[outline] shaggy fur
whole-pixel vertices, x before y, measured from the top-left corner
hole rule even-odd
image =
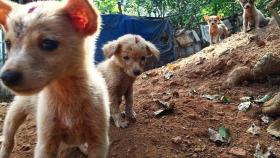
[[[221,21],[221,17],[219,16],[204,16],[205,21],[208,23],[209,29],[210,43],[211,45],[215,44],[219,42],[222,35],[225,38],[229,36],[230,34],[228,29],[225,24]]]
[[[109,98],[105,81],[101,74],[97,71],[92,61],[93,55],[90,51],[92,44],[87,43],[93,41],[89,36],[95,34],[94,38],[99,34],[100,18],[98,11],[86,0],[69,0],[65,2],[49,1],[29,3],[25,5],[20,5],[10,2],[2,0],[0,3],[0,13],[5,13],[5,19],[0,19],[1,24],[6,28],[6,42],[8,55],[8,59],[1,70],[1,77],[3,85],[17,95],[9,110],[4,122],[4,139],[1,150],[0,158],[4,158],[9,157],[13,147],[14,141],[14,135],[18,127],[23,121],[27,114],[36,109],[37,141],[34,158],[52,158],[57,156],[60,143],[77,146],[87,143],[89,158],[106,158],[109,145],[108,137],[109,117]]]
[[[243,32],[247,33],[246,32],[248,31],[248,27],[249,25],[250,29],[254,27],[256,29],[260,29],[258,28],[263,27],[270,23],[270,18],[266,18],[262,13],[261,11],[257,9],[255,5],[256,1],[257,0],[239,0],[240,3],[243,8]]]
[[[116,40],[108,43],[104,45],[103,50],[104,54],[107,58],[103,63],[98,64],[98,70],[100,70],[104,76],[108,86],[111,104],[111,115],[117,127],[121,127],[123,128],[128,126],[128,122],[122,119],[119,107],[122,100],[122,96],[126,97],[125,98],[125,113],[127,117],[131,120],[135,120],[135,113],[132,108],[133,104],[133,84],[137,76],[141,74],[144,70],[145,65],[147,57],[152,56],[159,58],[159,52],[157,48],[151,43],[143,39],[141,36],[128,34],[123,36]]]

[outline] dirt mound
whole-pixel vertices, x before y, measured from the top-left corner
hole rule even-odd
[[[237,105],[240,104],[240,98],[246,96],[252,96],[257,97],[270,93],[274,94],[279,91],[279,84],[270,85],[266,80],[255,82],[244,82],[238,87],[227,89],[222,86],[228,75],[234,68],[245,66],[252,69],[259,59],[267,53],[271,53],[278,56],[280,55],[280,30],[274,25],[257,31],[246,34],[242,33],[235,34],[214,46],[208,47],[193,56],[175,62],[168,66],[153,70],[147,72],[138,78],[135,84],[135,98],[134,107],[137,114],[137,122],[131,125],[126,129],[118,129],[111,125],[110,134],[111,145],[110,152],[110,157],[121,158],[150,158],[175,157],[179,158],[190,157],[196,158],[199,157],[235,157],[232,155],[245,154],[247,155],[242,157],[252,157],[255,152],[255,148],[258,143],[268,146],[274,146],[273,152],[280,157],[280,144],[279,140],[275,139],[266,132],[267,124],[260,120],[261,116],[258,112],[260,108],[257,106],[248,112],[242,112],[238,110]],[[35,126],[33,117],[29,117],[25,123],[19,130],[17,136],[17,142],[12,157],[16,158],[31,157],[34,149],[35,141]],[[229,144],[217,145],[209,140],[208,131],[208,127],[216,130],[222,125],[230,129],[231,135],[231,140]],[[160,108],[158,104],[155,100],[159,100],[173,104],[175,109],[174,113],[159,117],[154,117],[154,112]],[[228,96],[231,101],[230,105],[222,102],[208,100],[202,97],[204,94],[218,94],[224,96]],[[245,132],[254,123],[261,128],[260,134],[255,136]],[[62,153],[60,157],[84,157],[75,149]],[[172,72],[171,78],[167,80],[164,76],[167,69]],[[1,117],[4,119],[6,107],[0,107]],[[258,33],[258,39],[262,41],[261,44],[254,39]]]

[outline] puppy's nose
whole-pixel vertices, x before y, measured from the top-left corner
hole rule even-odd
[[[5,85],[9,86],[13,86],[18,85],[23,78],[23,77],[22,73],[14,71],[8,70],[6,71],[4,71],[1,75],[0,77]]]
[[[137,76],[141,74],[141,71],[139,70],[133,70],[134,75]]]

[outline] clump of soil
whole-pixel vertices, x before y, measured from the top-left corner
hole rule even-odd
[[[272,25],[255,32],[246,34],[242,33],[235,34],[214,46],[208,47],[193,56],[172,63],[175,68],[173,71],[174,75],[167,81],[162,73],[165,67],[148,71],[137,79],[135,85],[134,108],[137,114],[137,122],[132,124],[126,129],[120,129],[111,125],[110,130],[110,138],[111,144],[109,157],[116,158],[152,158],[175,157],[179,158],[190,157],[196,158],[201,157],[234,157],[232,152],[242,151],[248,157],[253,157],[256,145],[260,143],[266,146],[273,146],[275,155],[280,156],[280,141],[275,139],[266,132],[268,125],[262,122],[260,114],[251,110],[248,112],[240,112],[237,108],[241,97],[248,96],[258,97],[269,93],[276,94],[279,90],[279,84],[270,85],[266,80],[255,82],[243,82],[239,87],[224,88],[223,85],[228,75],[234,68],[245,66],[249,68],[253,67],[259,59],[267,53],[271,53],[277,56],[280,56],[280,32],[276,25]],[[34,117],[30,116],[18,131],[16,144],[12,156],[13,158],[32,157],[36,140]],[[231,140],[229,144],[217,145],[209,140],[208,127],[216,130],[222,125],[230,129],[231,135]],[[171,103],[175,109],[174,113],[163,116],[159,118],[154,117],[153,112],[157,111],[160,107],[154,100],[160,100]],[[231,100],[231,104],[226,104],[205,99],[200,96],[205,94],[218,94],[228,96]],[[76,149],[66,151],[59,157],[85,157]],[[261,128],[261,133],[255,136],[245,132],[254,123]],[[260,47],[256,42],[252,42],[251,37],[257,34],[265,44]],[[7,107],[0,107],[0,115],[3,120]]]

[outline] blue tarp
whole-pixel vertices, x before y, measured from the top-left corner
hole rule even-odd
[[[110,15],[102,15],[103,24],[101,33],[97,42],[97,49],[95,55],[95,59],[97,63],[104,60],[103,54],[101,49],[103,45],[109,41],[114,40],[121,36],[129,33],[136,34],[140,35],[147,40],[155,44],[161,53],[161,60],[160,64],[164,64],[168,62],[173,61],[175,57],[173,49],[173,33],[171,25],[169,21],[164,19],[145,18],[141,18],[132,16],[128,16],[119,14],[114,14]]]

